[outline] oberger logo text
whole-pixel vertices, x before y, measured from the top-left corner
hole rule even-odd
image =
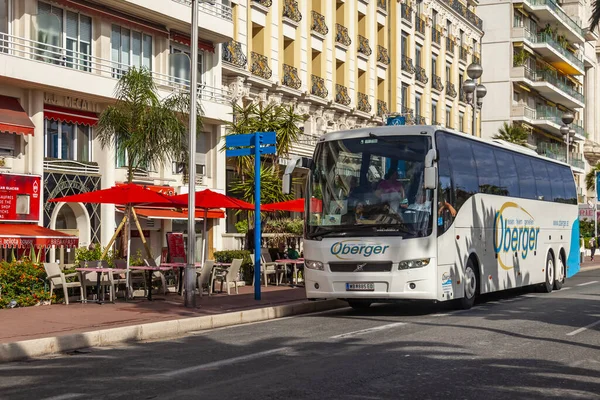
[[[377,255],[383,255],[389,247],[388,245],[381,245],[376,243],[345,241],[333,243],[331,249],[331,253],[340,259],[348,259],[353,257],[346,257],[349,256],[358,256],[369,257],[374,254]]]
[[[519,253],[522,260],[526,259],[529,253],[536,250],[538,245],[539,226],[535,226],[535,222],[530,213],[515,203],[507,202],[502,207],[496,214],[494,221],[494,250],[497,254],[502,253],[514,252]],[[505,265],[499,257],[498,259],[501,267],[508,270],[515,267]],[[508,216],[504,214],[506,208],[511,210]]]

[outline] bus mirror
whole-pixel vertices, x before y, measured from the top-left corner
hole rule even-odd
[[[283,194],[287,194],[286,195],[291,193],[291,174],[284,174],[282,179],[283,185],[282,190]]]
[[[436,189],[437,185],[437,167],[433,166],[429,167],[424,168],[424,188],[427,189]]]
[[[435,160],[437,160],[437,153],[435,149],[430,149],[427,154],[425,158],[425,167],[432,167]]]

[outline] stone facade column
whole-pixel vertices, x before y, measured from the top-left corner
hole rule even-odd
[[[44,96],[44,92],[40,90],[29,90],[29,115],[35,127],[33,137],[28,138],[27,151],[29,153],[31,173],[40,176],[42,184],[39,191],[41,208],[40,211],[40,217],[37,225],[44,226],[44,215],[43,208],[45,203],[43,186],[44,178]]]
[[[101,175],[101,188],[104,189],[114,186],[116,182],[115,178],[116,166],[116,162],[115,157],[116,151],[112,148],[101,149],[100,144],[95,139],[94,144],[95,149],[94,154],[99,165]],[[102,246],[107,246],[114,233],[116,228],[115,217],[115,206],[108,204],[100,204],[101,228],[100,238]]]

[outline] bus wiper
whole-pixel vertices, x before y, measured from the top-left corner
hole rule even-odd
[[[357,233],[361,233],[367,230],[377,231],[377,225],[369,224],[363,225],[338,226],[333,229],[321,230],[307,235],[309,239],[315,239],[319,240],[324,237],[331,236],[345,236]]]

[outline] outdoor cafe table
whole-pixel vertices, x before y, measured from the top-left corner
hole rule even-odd
[[[75,268],[80,274],[84,272],[97,272],[97,304],[104,304],[104,292],[103,295],[103,300],[100,299],[101,283],[101,275],[104,273],[110,272],[119,274],[128,272],[124,269],[108,268],[88,267]],[[83,285],[83,277],[81,276],[80,280]]]
[[[130,266],[129,269],[132,270],[139,270],[144,271],[147,275],[147,280],[148,280],[147,284],[148,292],[147,299],[152,302],[152,276],[153,272],[160,272],[167,271],[172,269],[172,267],[160,266]]]
[[[289,264],[293,265],[294,271],[292,278],[292,286],[296,285],[298,284],[297,269],[297,265],[299,264],[303,264],[305,259],[301,258],[299,259],[279,259],[274,261],[277,263],[283,264],[285,265]]]
[[[178,294],[182,296],[183,290],[183,272],[185,268],[187,265],[186,263],[178,262],[174,262],[170,263],[161,263],[161,267],[179,268],[179,273]],[[196,268],[197,267],[201,267],[203,263],[195,263]]]

